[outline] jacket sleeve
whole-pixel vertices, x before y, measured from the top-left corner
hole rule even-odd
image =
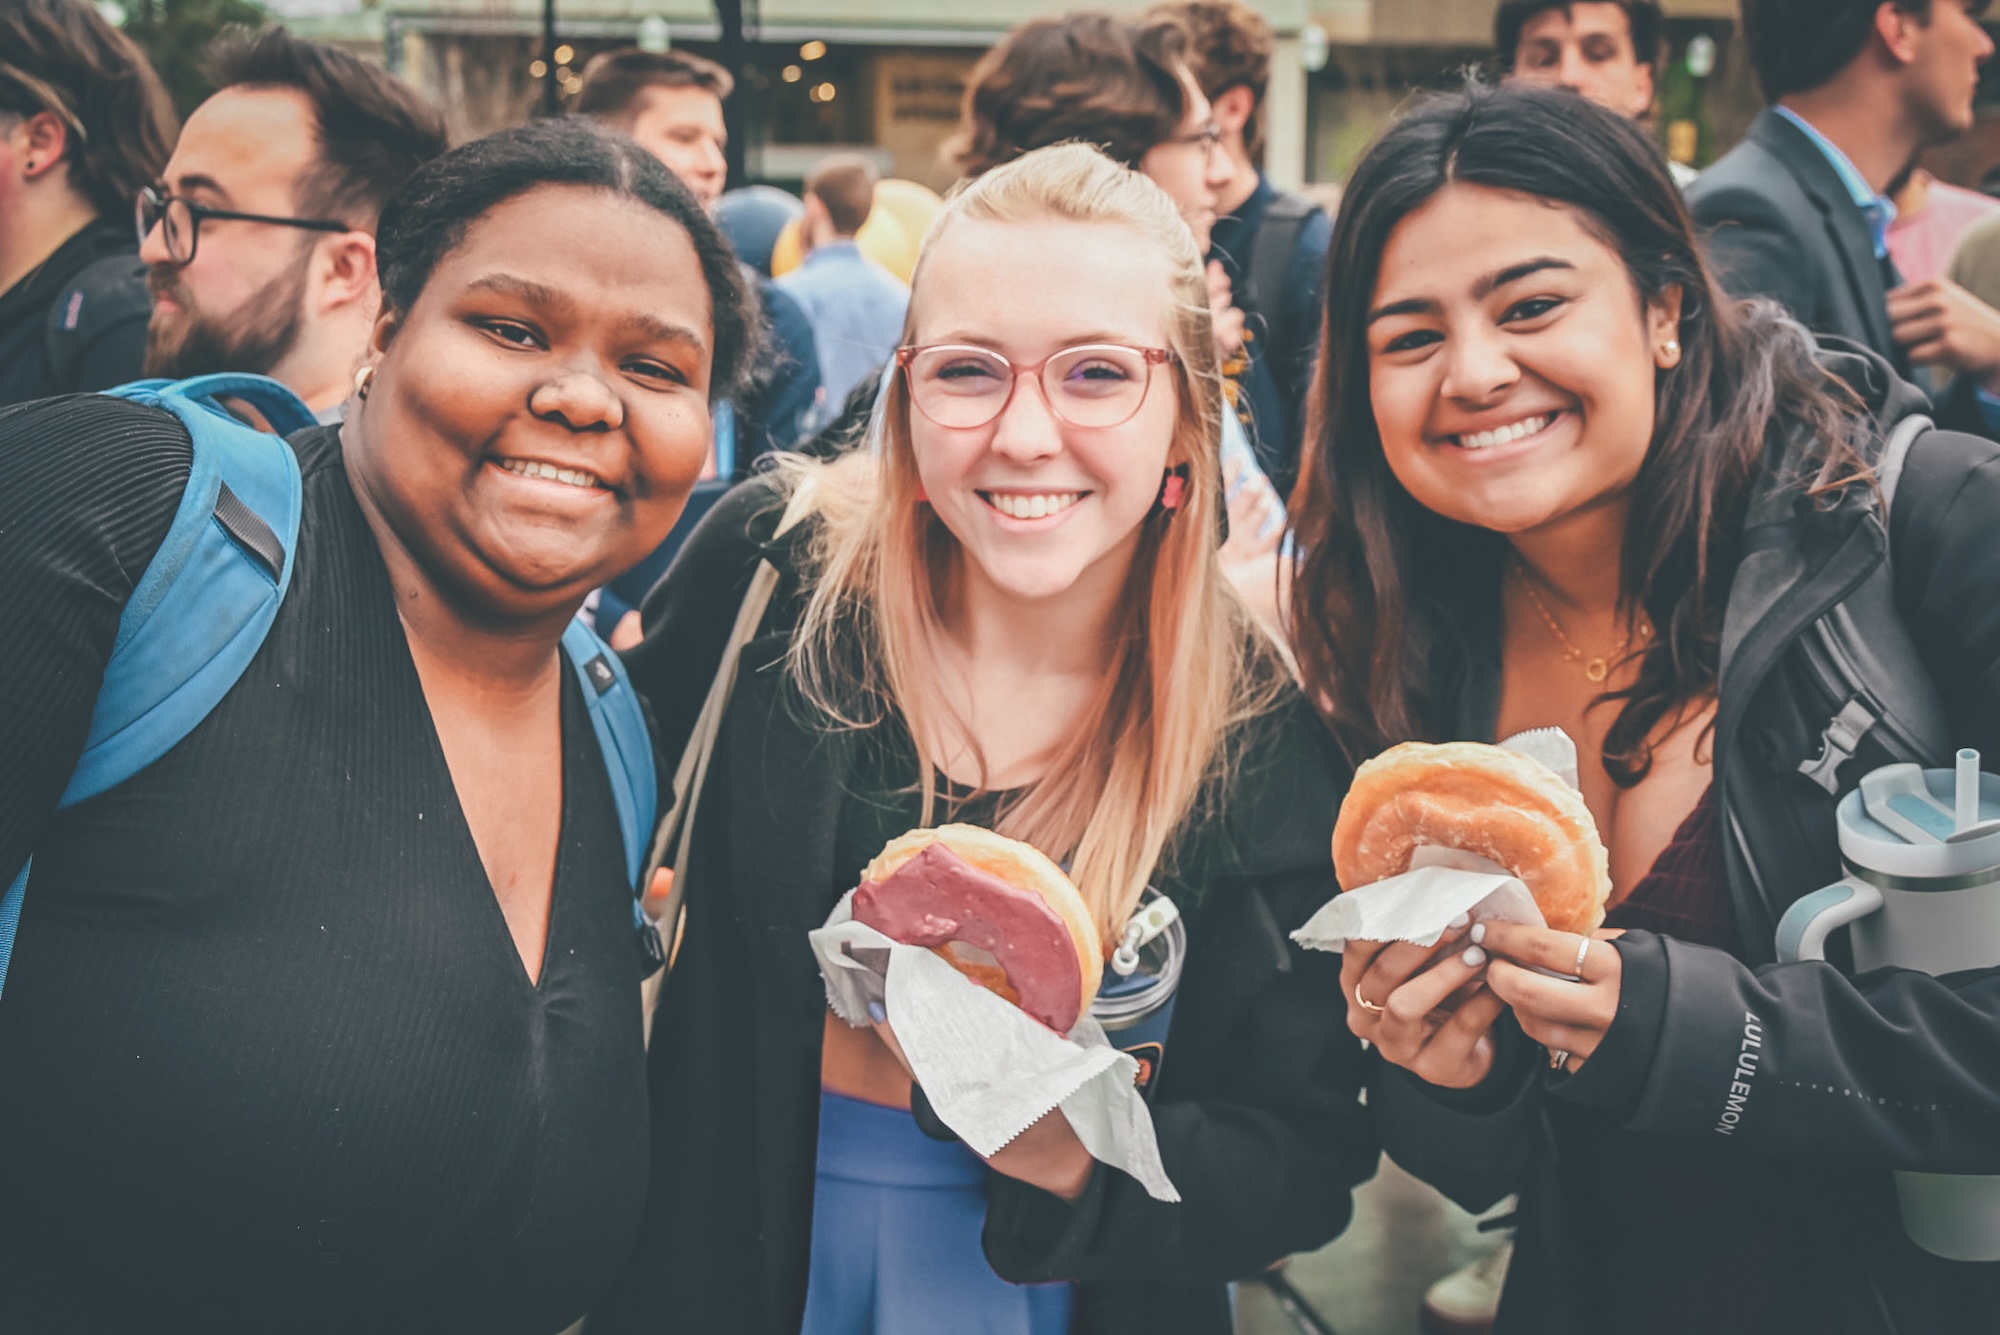
[[[783,497],[774,478],[766,475],[738,484],[705,515],[641,609],[644,639],[622,656],[635,686],[653,713],[663,774],[670,776],[699,716],[748,587],[782,511]]]
[[[1712,1139],[1775,1156],[1939,1173],[2000,1174],[2000,968],[1934,978],[1909,970],[1881,970],[1850,980],[1829,963],[1809,962],[1748,968],[1724,951],[1633,930],[1615,941],[1624,969],[1620,1014],[1591,1060],[1573,1076],[1551,1081],[1557,1096],[1614,1110],[1635,1130]],[[1614,1078],[1592,1076],[1601,1061]]]
[[[1541,1131],[1543,1091],[1536,1061],[1542,1051],[1522,1034],[1508,1011],[1495,1024],[1496,1059],[1494,1069],[1477,1088],[1461,1091],[1436,1087],[1377,1057],[1369,1097],[1385,1153],[1400,1166],[1469,1212],[1479,1214],[1524,1185]]]
[[[1373,1173],[1378,1153],[1360,1093],[1366,1057],[1345,1026],[1337,956],[1301,950],[1278,927],[1301,922],[1332,890],[1329,873],[1289,878],[1289,883],[1215,887],[1245,903],[1258,931],[1283,960],[1212,1043],[1180,1037],[1179,1017],[1166,1060],[1163,1085],[1152,1111],[1164,1167],[1182,1198],[1177,1204],[1154,1201],[1135,1180],[1100,1163],[1082,1198],[1073,1205],[1015,1180],[994,1178],[984,1241],[993,1268],[1009,1280],[1145,1281],[1186,1288],[1236,1279],[1265,1269],[1290,1254],[1319,1247],[1343,1229],[1351,1213],[1351,1188]],[[1184,988],[1182,1007],[1200,1000]]]
[[[1766,297],[1781,303],[1794,318],[1813,327],[1818,316],[1815,278],[1809,267],[1809,256],[1791,221],[1763,193],[1737,185],[1701,190],[1699,186],[1689,197],[1690,208],[1703,231],[1709,265],[1723,289],[1734,298]]]

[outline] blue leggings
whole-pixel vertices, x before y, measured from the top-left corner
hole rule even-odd
[[[1070,1284],[1014,1285],[996,1276],[981,1248],[989,1168],[962,1144],[926,1138],[908,1112],[823,1092],[808,1290],[803,1335],[1068,1335],[1074,1299]]]

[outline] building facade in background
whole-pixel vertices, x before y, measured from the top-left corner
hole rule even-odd
[[[1031,17],[1084,7],[1137,11],[1148,0],[1066,3],[1054,0],[746,0],[751,65],[743,85],[749,178],[794,188],[816,159],[835,148],[866,153],[882,173],[944,188],[956,177],[939,151],[955,124],[965,81],[979,55],[1010,27]],[[557,0],[560,43],[552,76],[543,56],[540,0],[269,0],[275,13],[302,34],[339,43],[391,67],[438,100],[458,140],[524,120],[539,110],[546,77],[568,89],[592,53],[617,45],[677,46],[718,57],[720,30],[713,8],[697,0]],[[1448,85],[1470,66],[1492,71],[1493,0],[1252,0],[1276,28],[1278,43],[1269,98],[1267,172],[1281,185],[1341,180],[1387,118],[1417,89]],[[1748,61],[1734,35],[1734,0],[1663,0],[1667,22],[1659,75],[1658,137],[1670,157],[1702,166],[1733,144],[1762,105]],[[1971,184],[2000,158],[2000,119],[1990,119],[1928,164],[1944,179]],[[2000,68],[1990,68],[1981,112],[2000,113]]]

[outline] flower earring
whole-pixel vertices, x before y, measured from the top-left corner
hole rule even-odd
[[[1186,463],[1169,468],[1165,472],[1160,492],[1156,499],[1155,511],[1169,513],[1178,509],[1185,499],[1189,469]]]

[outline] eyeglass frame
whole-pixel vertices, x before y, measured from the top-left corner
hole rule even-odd
[[[172,193],[163,194],[152,185],[142,188],[135,200],[135,225],[141,247],[156,226],[162,226],[171,206],[178,203],[187,209],[189,217],[189,243],[186,258],[176,258],[168,247],[169,261],[178,268],[192,263],[197,253],[201,223],[206,219],[244,221],[330,233],[341,233],[357,230],[338,220],[274,216],[215,208]],[[145,218],[149,204],[158,211],[150,224]]]
[[[1033,364],[1020,365],[993,349],[971,344],[904,345],[895,350],[896,365],[903,372],[912,405],[934,424],[949,430],[976,430],[990,425],[1006,413],[1023,375],[1035,375],[1050,413],[1064,424],[1084,430],[1104,430],[1121,426],[1135,418],[1149,396],[1153,367],[1180,361],[1174,349],[1104,342],[1093,342],[1059,348]],[[1109,349],[1139,355],[1146,367],[1146,381],[1129,415],[1114,422],[1093,425],[1077,423],[1063,415],[1042,376],[1049,363],[1067,354],[1092,349]],[[954,350],[976,353],[996,359],[1012,373],[1007,391],[991,416],[979,422],[958,427],[940,421],[924,407],[916,390],[912,364],[919,355],[940,350]]]
[[[1189,133],[1172,136],[1166,143],[1199,146],[1205,157],[1211,155],[1220,148],[1223,137],[1223,131],[1218,122],[1212,119],[1197,130]]]

